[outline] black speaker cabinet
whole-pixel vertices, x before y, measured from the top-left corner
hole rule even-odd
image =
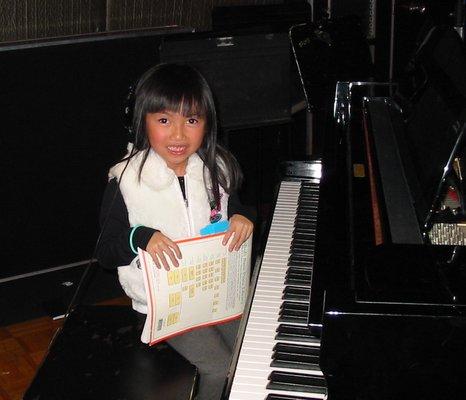
[[[287,35],[283,33],[261,33],[252,35],[222,36],[208,36],[204,34],[197,34],[167,39],[161,46],[160,56],[162,62],[172,62],[187,63],[195,67],[203,74],[213,90],[216,100],[220,123],[222,128],[229,129],[288,122],[290,118],[290,45]]]

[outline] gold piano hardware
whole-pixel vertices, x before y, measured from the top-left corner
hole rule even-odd
[[[355,178],[364,178],[366,177],[365,173],[365,169],[364,164],[353,164],[353,174]]]
[[[461,165],[461,159],[457,157],[454,159],[453,168],[457,175],[461,182],[463,179]]]

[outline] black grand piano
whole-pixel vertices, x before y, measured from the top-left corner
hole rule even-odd
[[[277,200],[263,257],[253,276],[253,289],[225,394],[230,399],[296,400],[322,398],[338,399],[463,399],[466,395],[466,260],[464,138],[466,134],[466,61],[464,45],[453,30],[434,29],[416,56],[426,77],[409,101],[399,96],[394,85],[369,82],[339,82],[336,88],[334,115],[336,130],[326,132],[322,160],[290,164],[278,191]]]

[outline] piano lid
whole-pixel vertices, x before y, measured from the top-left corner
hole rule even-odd
[[[406,143],[409,131],[401,109],[392,98],[365,98],[363,111],[364,131],[358,134],[354,132],[349,139],[352,143],[349,157],[353,166],[350,182],[351,187],[353,251],[354,294],[356,303],[363,303],[380,307],[386,305],[388,311],[392,305],[410,306],[415,313],[439,313],[430,307],[447,308],[466,304],[465,289],[457,286],[466,285],[466,275],[459,264],[455,266],[452,246],[431,246],[423,235],[424,225],[438,208],[446,178],[453,171],[453,159],[458,156],[464,130],[457,131],[453,123],[447,135],[437,135],[438,143],[431,137],[425,140],[431,147],[424,148],[426,156],[420,157],[422,149],[416,148],[413,152]],[[357,173],[356,165],[363,165],[364,173]],[[363,146],[356,144],[364,142]]]

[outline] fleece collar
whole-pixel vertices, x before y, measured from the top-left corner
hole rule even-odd
[[[163,190],[171,185],[176,176],[173,170],[168,167],[164,159],[151,148],[142,170],[141,181],[146,185],[154,190]],[[189,157],[186,169],[186,175],[191,180],[203,182],[204,178],[204,164],[196,152]],[[144,157],[145,152],[138,152],[129,161],[128,169],[132,169],[133,175],[137,176],[139,172],[139,167]],[[111,179],[115,177],[119,179],[127,161],[123,161],[111,168],[109,172],[109,178]],[[128,147],[128,156],[131,152],[130,144]]]

